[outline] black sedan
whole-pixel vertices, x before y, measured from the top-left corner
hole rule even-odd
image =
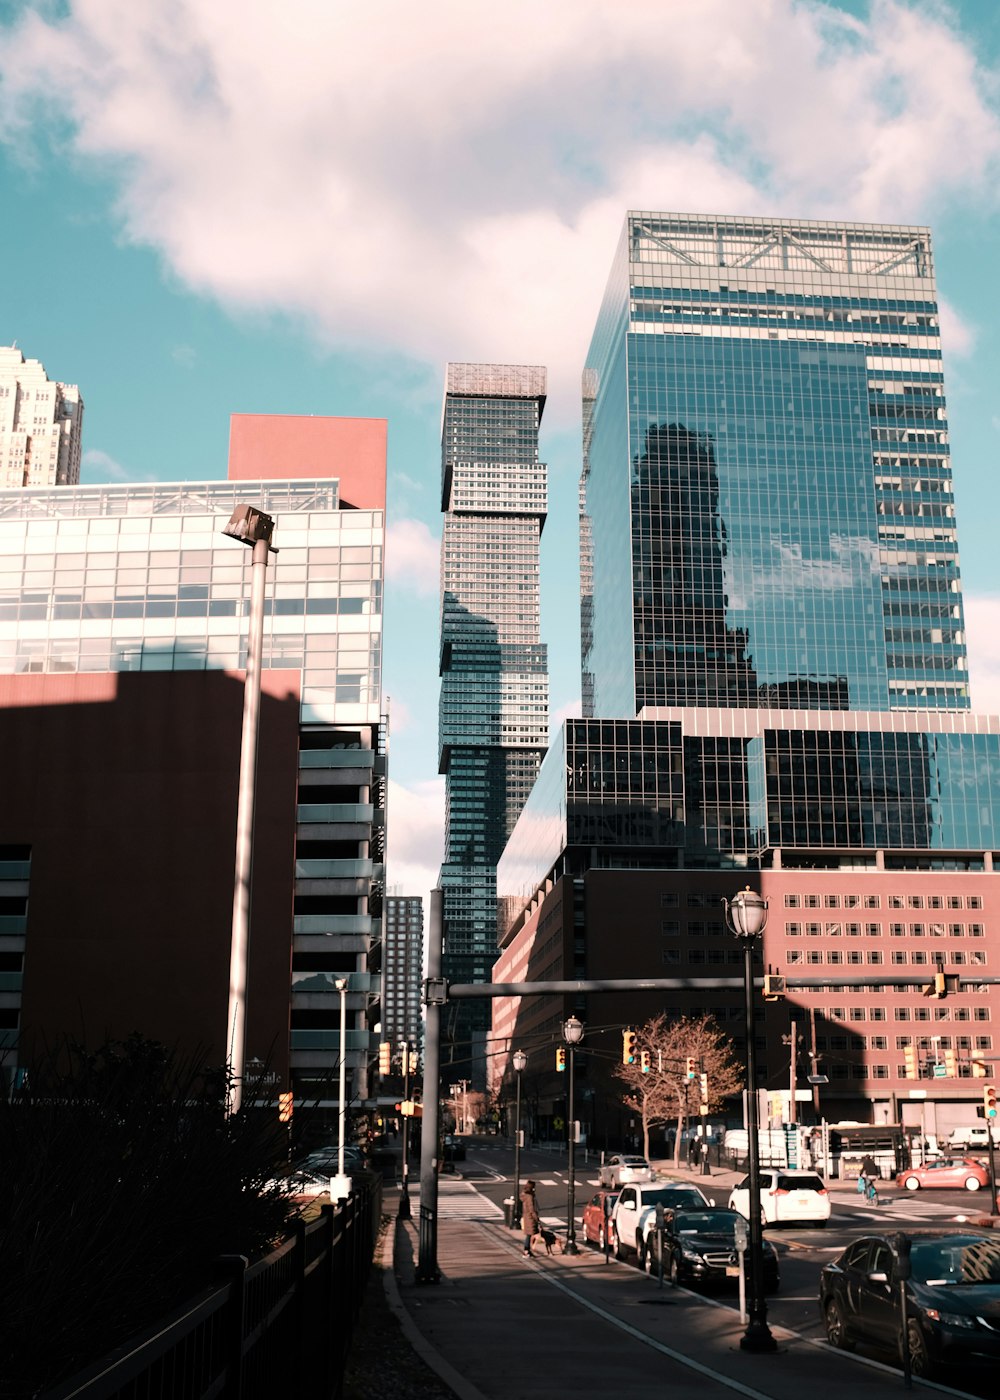
[[[736,1246],[736,1230],[746,1222],[736,1210],[721,1208],[701,1209],[685,1208],[665,1213],[663,1237],[664,1269],[674,1285],[716,1286],[735,1283],[739,1274],[739,1256]],[[773,1293],[779,1288],[780,1276],[777,1254],[770,1242],[763,1240],[764,1288]],[[659,1270],[659,1233],[654,1231],[650,1238],[651,1272]]]
[[[905,1280],[906,1306],[906,1340],[913,1374],[926,1377],[943,1367],[996,1367],[1000,1362],[1000,1237],[968,1228],[913,1232],[905,1236],[884,1234],[859,1238],[821,1272],[819,1301],[830,1343],[851,1351],[859,1342],[900,1355],[901,1326],[900,1275],[905,1272],[906,1240],[910,1240],[910,1278]]]

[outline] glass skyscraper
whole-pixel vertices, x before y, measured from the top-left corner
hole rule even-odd
[[[655,1016],[711,1015],[742,1051],[743,998],[723,981],[743,955],[726,932],[722,903],[746,885],[770,901],[760,966],[790,973],[788,1001],[763,1009],[757,1086],[788,1083],[788,1019],[809,1028],[811,1066],[822,1070],[825,1117],[904,1123],[941,1134],[967,1118],[994,1048],[992,988],[974,983],[1000,961],[1000,804],[1000,717],[971,713],[936,294],[929,230],[917,227],[631,212],[626,219],[582,378],[584,452],[580,488],[582,718],[565,721],[497,868],[499,981],[633,979],[627,993],[496,999],[494,1006],[495,1080],[510,1072],[510,1049],[535,1047],[571,1012],[588,1024],[587,1043],[617,1056],[617,1028]],[[954,1003],[927,1005],[929,973],[947,968],[963,981]],[[564,1086],[554,1072],[539,1097],[553,1137],[566,1110]],[[603,1107],[595,1084],[593,1125],[617,1143],[621,1111]],[[936,1080],[911,1104],[907,1079]],[[648,994],[642,980],[663,977],[674,985]],[[796,1117],[791,1091],[775,1122]]]
[[[653,705],[862,710],[968,708],[968,684],[936,293],[927,228],[631,212],[611,272],[583,379],[585,455],[581,514],[584,713],[622,716]]]
[[[548,740],[548,687],[546,647],[540,643],[539,544],[547,508],[547,473],[538,459],[538,433],[546,395],[546,369],[524,365],[448,364],[442,430],[442,508],[445,513],[442,544],[439,743],[440,770],[446,776],[446,843],[441,875],[445,976],[452,982],[488,982],[496,953],[496,865],[536,777]],[[462,1002],[445,1028],[445,1060],[462,1066],[461,1077],[483,1041],[491,1017],[486,1002]],[[472,1065],[473,1078],[482,1079],[482,1066]]]

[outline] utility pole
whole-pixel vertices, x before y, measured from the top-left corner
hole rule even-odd
[[[816,1028],[816,1018],[815,1007],[810,1006],[810,1049],[809,1056],[813,1078],[818,1074],[818,1062]],[[818,1122],[820,1116],[819,1085],[814,1082],[812,1088],[814,1113]]]
[[[797,1073],[797,1021],[791,1017],[789,1038],[790,1046],[790,1077],[789,1124],[793,1126],[796,1124],[796,1095]]]

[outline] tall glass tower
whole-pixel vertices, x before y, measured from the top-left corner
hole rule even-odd
[[[445,976],[452,982],[487,982],[496,956],[496,865],[534,781],[548,742],[548,687],[546,647],[540,643],[539,544],[547,508],[547,472],[538,459],[538,433],[546,395],[546,369],[522,365],[448,364],[442,430],[442,508],[445,513],[442,539],[439,766],[446,777],[446,847],[441,874]],[[491,1018],[487,1002],[455,1003],[453,1020],[445,1028],[444,1060],[455,1064],[455,1076],[486,1082],[482,1048]]]
[[[581,499],[583,713],[597,717],[635,715],[648,706],[868,710],[968,709],[968,681],[935,283],[927,228],[632,212],[627,217],[584,372],[584,464]]]

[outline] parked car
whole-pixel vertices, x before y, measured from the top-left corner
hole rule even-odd
[[[760,1193],[762,1220],[765,1225],[789,1223],[810,1223],[820,1227],[825,1226],[831,1215],[831,1201],[822,1178],[811,1171],[767,1168],[760,1171]],[[731,1192],[728,1204],[749,1220],[749,1177],[745,1177]]]
[[[1000,1362],[1000,1238],[965,1228],[958,1230],[921,1231],[909,1235],[911,1277],[906,1282],[906,1336],[912,1373],[925,1378],[939,1368],[954,1366],[967,1372],[973,1367],[996,1368]],[[901,1328],[900,1281],[894,1235],[881,1234],[857,1239],[834,1261],[824,1266],[820,1277],[819,1304],[831,1345],[851,1351],[859,1342],[882,1348],[898,1357]]]
[[[619,1259],[634,1251],[639,1257],[640,1265],[644,1265],[650,1230],[655,1228],[655,1206],[662,1203],[666,1211],[684,1205],[707,1205],[711,1204],[698,1188],[687,1182],[658,1182],[654,1184],[639,1183],[622,1186],[611,1220],[611,1242]]]
[[[637,1182],[647,1182],[655,1180],[655,1173],[647,1160],[640,1156],[620,1154],[614,1154],[600,1167],[599,1176],[601,1186],[607,1189],[614,1189],[626,1183]]]
[[[957,1159],[946,1157],[918,1166],[911,1167],[897,1174],[896,1184],[909,1190],[948,1188],[963,1188],[973,1192],[990,1185],[989,1171],[975,1158]]]
[[[296,1170],[284,1176],[271,1179],[265,1185],[265,1190],[276,1190],[285,1195],[298,1198],[313,1198],[329,1193],[331,1179],[329,1174],[322,1175],[310,1170]]]
[[[451,1134],[445,1134],[443,1138],[443,1156],[445,1161],[466,1160],[466,1143],[460,1138]]]
[[[959,1127],[952,1130],[947,1140],[947,1146],[951,1153],[972,1148],[988,1151],[991,1134],[994,1145],[1000,1145],[1000,1125],[990,1125],[985,1122]]]
[[[668,1213],[663,1234],[664,1270],[673,1284],[722,1285],[735,1283],[739,1273],[739,1258],[736,1246],[736,1227],[742,1217],[734,1210],[719,1207],[708,1209],[685,1207]],[[775,1292],[780,1287],[780,1273],[777,1255],[769,1240],[763,1243],[763,1280],[766,1291]],[[651,1272],[659,1270],[659,1235],[654,1233],[649,1251]]]
[[[329,1177],[339,1171],[339,1160],[338,1149],[328,1147],[311,1152],[297,1164],[299,1170]],[[359,1147],[345,1145],[344,1152],[345,1172],[349,1174],[353,1171],[359,1171],[365,1168],[365,1159]]]
[[[584,1205],[582,1214],[584,1239],[588,1243],[593,1243],[604,1249],[606,1222],[618,1200],[618,1192],[601,1189]]]

